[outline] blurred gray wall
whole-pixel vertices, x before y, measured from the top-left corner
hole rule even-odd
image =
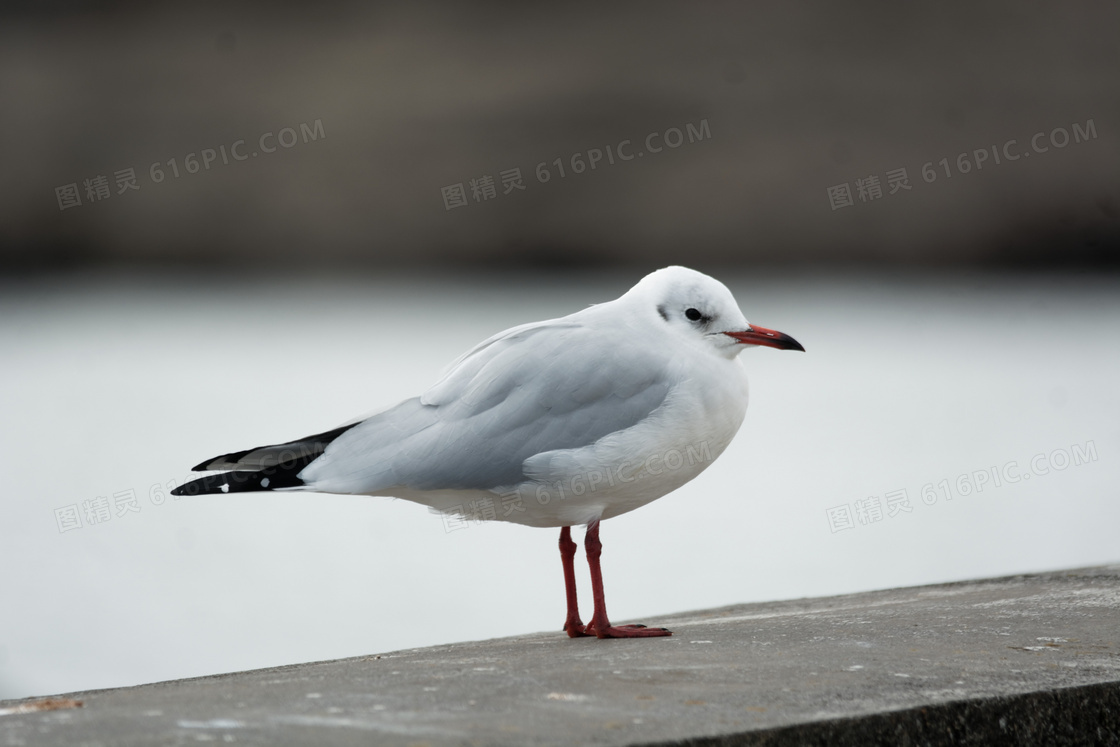
[[[1120,234],[1120,3],[746,3],[386,4],[270,5],[119,4],[6,9],[0,23],[0,254],[7,269],[107,261],[296,267],[323,264],[636,261],[644,263],[848,261],[1113,263]]]

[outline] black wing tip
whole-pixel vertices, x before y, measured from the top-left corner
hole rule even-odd
[[[177,496],[194,496],[226,492],[221,489],[227,482],[226,474],[215,474],[193,479],[172,490],[170,495]],[[194,471],[199,471],[197,467]]]
[[[339,436],[359,424],[359,420],[332,430],[285,444],[258,447],[222,455],[205,460],[192,468],[192,472],[224,471],[192,480],[172,490],[172,496],[188,496],[235,492],[267,491],[283,488],[300,487],[306,485],[297,475],[305,466],[322,455],[327,445]],[[279,449],[278,461],[262,468],[259,464],[243,469],[228,469],[249,454],[266,449]]]
[[[359,424],[361,420],[325,432],[283,444],[259,446],[210,458],[191,468],[193,472],[213,471],[219,469],[229,470],[231,466],[236,465],[241,459],[254,452],[270,449],[284,449],[280,453],[282,457],[278,465],[282,469],[286,469],[301,462],[305,465],[319,456],[325,451],[327,445],[344,433]],[[251,467],[242,471],[250,471],[257,468]],[[224,465],[219,467],[212,466],[216,464]]]
[[[210,458],[191,468],[193,472],[211,471],[218,468],[211,466],[216,463],[236,464],[240,459],[254,451],[268,447],[256,447],[254,448],[225,454]]]
[[[227,493],[271,491],[276,489],[301,487],[305,484],[298,476],[299,467],[287,470],[273,468],[257,471],[230,471],[209,475],[189,481],[171,491],[172,496],[192,496]]]

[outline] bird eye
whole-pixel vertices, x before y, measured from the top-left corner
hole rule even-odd
[[[702,320],[703,316],[701,312],[695,308],[688,308],[685,312],[686,318],[691,321],[697,321]]]

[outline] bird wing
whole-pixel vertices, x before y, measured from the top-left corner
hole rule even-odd
[[[524,461],[543,452],[581,448],[642,421],[662,405],[671,389],[663,352],[619,337],[627,328],[589,325],[573,317],[521,326],[492,337],[461,357],[444,377],[422,395],[361,422],[330,443],[323,456],[310,464],[300,475],[310,488],[334,492],[371,494],[394,487],[424,490],[493,489],[517,484],[525,480]]]

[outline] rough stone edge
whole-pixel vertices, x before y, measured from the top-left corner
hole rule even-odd
[[[1014,695],[965,700],[882,713],[814,722],[714,737],[692,738],[678,741],[647,743],[642,747],[782,747],[786,745],[832,747],[858,747],[871,744],[886,744],[907,747],[921,745],[981,745],[1004,744],[1046,745],[1120,745],[1120,681],[1116,681]]]
[[[486,639],[438,644],[323,660],[319,660],[192,676],[183,678],[60,693],[48,693],[0,700],[0,707],[12,707],[48,698],[70,698],[74,699],[140,688],[158,688],[205,681],[220,680],[251,674],[255,675],[288,672],[323,665],[356,662],[373,658],[385,658],[443,649],[449,652],[456,647],[470,644],[522,639],[549,634],[545,630]],[[647,622],[671,621],[699,613],[709,616],[717,616],[721,612],[740,609],[745,606],[775,604],[780,605],[843,599],[857,596],[883,594],[898,591],[918,591],[935,588],[968,586],[982,583],[1001,584],[1026,581],[1049,577],[1065,579],[1118,575],[1120,571],[1120,561],[1097,565],[1063,569],[1022,572],[993,577],[979,577],[900,587],[892,587],[816,597],[803,597],[734,604],[703,610],[672,613],[650,617]]]

